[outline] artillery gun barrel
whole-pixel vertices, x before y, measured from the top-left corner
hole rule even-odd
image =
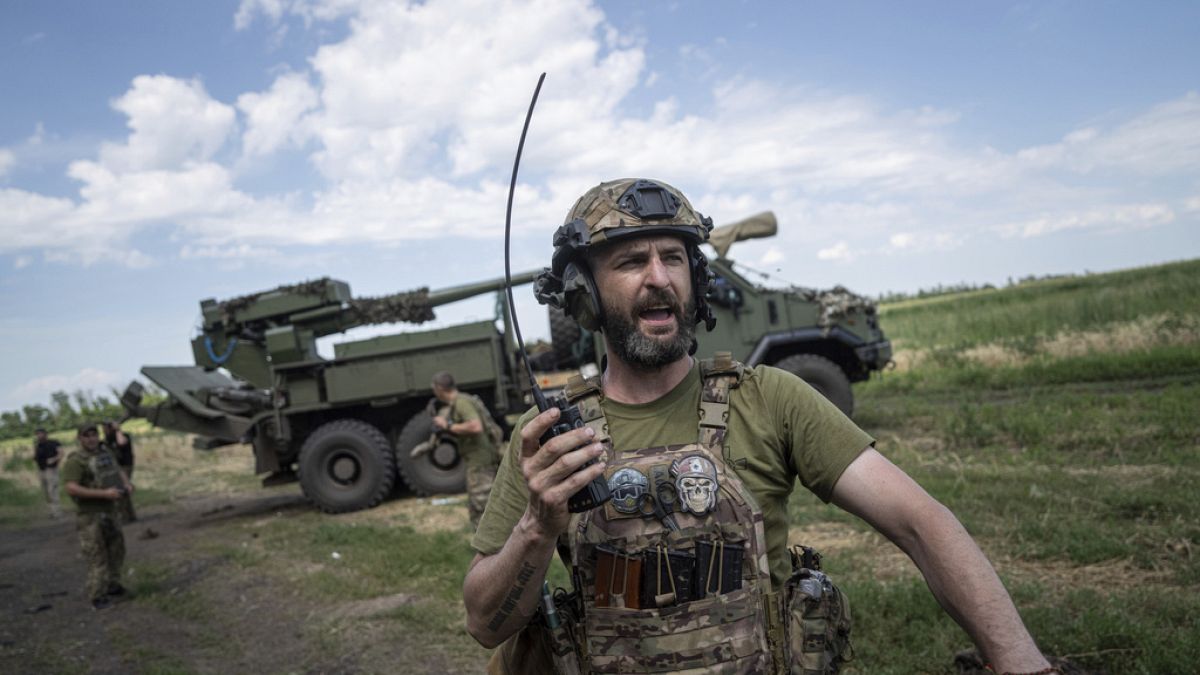
[[[505,281],[504,277],[500,277],[486,281],[467,284],[431,291],[428,295],[428,303],[434,307],[454,302],[479,295],[491,291],[503,291],[505,287]],[[518,286],[533,282],[539,272],[535,270],[515,275],[511,278],[513,285]]]
[[[504,277],[431,291],[425,289],[367,298],[353,298],[348,301],[348,311],[339,315],[339,321],[321,334],[348,329],[361,325],[400,322],[421,323],[434,319],[433,308],[487,293],[501,291],[505,286]],[[514,276],[513,284],[518,285],[532,282],[537,274],[536,270]],[[324,318],[314,312],[313,318]],[[309,318],[304,316],[292,318]]]

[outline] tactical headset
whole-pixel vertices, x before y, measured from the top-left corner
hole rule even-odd
[[[707,330],[712,330],[716,320],[706,300],[706,295],[712,276],[706,258],[699,248],[713,228],[711,219],[701,215],[684,202],[674,189],[657,181],[640,179],[632,182],[616,201],[614,210],[630,216],[630,223],[621,217],[616,227],[603,228],[594,233],[585,218],[577,216],[587,197],[593,193],[629,180],[606,183],[590,191],[578,202],[565,223],[556,230],[553,241],[555,247],[551,267],[543,270],[534,281],[534,291],[539,303],[550,305],[563,310],[584,328],[593,331],[600,330],[604,322],[603,306],[586,257],[592,247],[629,238],[653,235],[667,235],[683,237],[688,253],[693,301],[695,308],[694,323],[704,323]],[[698,219],[698,224],[681,223],[678,218],[680,209],[685,206]]]

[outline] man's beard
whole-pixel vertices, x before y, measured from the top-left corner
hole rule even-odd
[[[683,307],[668,291],[660,289],[649,294],[625,313],[618,311],[603,301],[604,309],[603,331],[607,344],[611,346],[616,356],[636,370],[651,371],[660,369],[687,355],[693,343],[695,328],[691,319],[695,314],[694,304],[690,299]],[[638,327],[638,317],[644,310],[656,306],[667,306],[676,320],[676,332],[668,338],[659,338],[643,334]]]

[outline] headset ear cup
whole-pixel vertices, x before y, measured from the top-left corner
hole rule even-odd
[[[565,309],[585,330],[596,331],[601,329],[603,314],[602,306],[590,272],[585,265],[574,262],[568,262],[563,271],[563,283],[565,298]]]
[[[695,324],[704,323],[707,331],[711,331],[715,327],[716,320],[706,298],[711,283],[715,275],[709,268],[707,259],[699,247],[689,245],[692,276],[692,286],[695,309]]]
[[[534,294],[539,304],[552,306],[559,309],[565,309],[565,300],[562,280],[548,268],[544,268],[537,276],[534,281]]]

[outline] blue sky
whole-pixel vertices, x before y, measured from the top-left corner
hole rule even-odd
[[[187,363],[200,299],[228,297],[327,274],[347,281],[362,296],[499,277],[505,190],[522,116],[538,72],[549,73],[528,141],[516,206],[515,270],[547,264],[550,234],[578,194],[601,180],[631,174],[673,182],[719,224],[770,209],[780,218],[779,236],[736,246],[732,257],[788,282],[823,288],[839,283],[869,294],[959,282],[996,283],[1024,275],[1108,270],[1200,256],[1200,5],[1191,2],[847,3],[694,2],[263,0],[193,3],[44,1],[0,5],[0,343],[4,350],[0,410],[47,400],[51,390],[121,387],[145,364]],[[491,315],[490,299],[444,307],[437,325]],[[532,336],[546,333],[540,309],[526,293],[517,299]]]

